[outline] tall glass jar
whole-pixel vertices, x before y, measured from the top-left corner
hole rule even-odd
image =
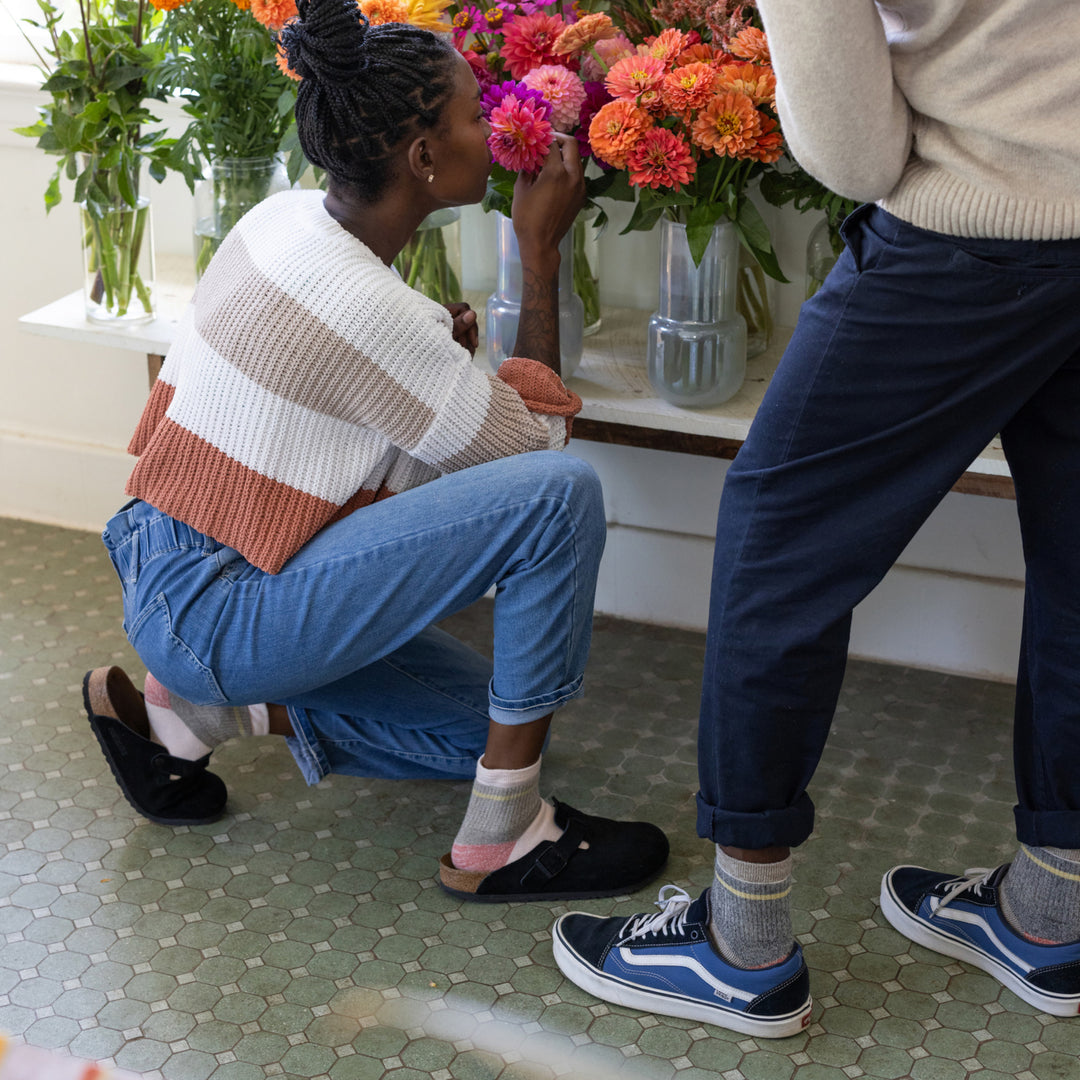
[[[449,207],[434,211],[424,219],[409,242],[393,262],[404,282],[438,303],[445,304],[462,300],[461,277],[460,207]]]
[[[522,270],[516,237],[511,219],[503,214],[496,214],[496,291],[488,300],[486,308],[486,345],[489,364],[495,369],[513,352],[519,322],[522,290]],[[583,346],[584,306],[573,285],[573,227],[563,237],[559,245],[560,261],[558,292],[561,372],[563,380],[572,376],[580,362]]]
[[[84,280],[84,298],[87,318],[95,322],[120,322],[133,325],[155,318],[153,234],[149,198],[139,197],[134,207],[121,202],[104,210],[80,203]]]
[[[647,368],[651,383],[660,396],[675,405],[697,408],[717,405],[731,398],[741,387],[745,378],[747,346],[747,323],[736,310],[739,242],[733,225],[727,221],[717,224],[699,266],[694,266],[686,236],[686,226],[663,218],[661,222],[659,307],[649,320],[647,347]]]
[[[196,278],[201,278],[212,257],[229,231],[248,210],[267,197],[291,187],[282,156],[273,157],[221,159],[210,162],[195,189],[194,249]]]

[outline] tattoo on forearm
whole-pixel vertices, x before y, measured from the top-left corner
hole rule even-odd
[[[523,275],[521,311],[515,348],[515,354],[536,360],[552,368],[556,373],[560,373],[560,358],[557,273],[548,278],[527,267],[523,267]]]

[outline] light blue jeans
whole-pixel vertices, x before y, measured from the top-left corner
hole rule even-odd
[[[510,457],[441,477],[427,485],[370,505],[323,529],[272,576],[251,565],[238,553],[138,500],[128,504],[110,519],[102,536],[124,588],[124,631],[149,670],[172,692],[200,705],[277,702],[287,706],[295,734],[288,742],[309,784],[332,772],[390,778],[471,777],[484,747],[489,717],[506,724],[530,723],[580,695],[590,641],[595,582],[606,534],[600,482],[588,464],[559,452],[537,452]],[[468,606],[495,586],[493,664],[431,624]]]

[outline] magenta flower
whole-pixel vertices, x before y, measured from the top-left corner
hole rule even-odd
[[[468,35],[472,32],[485,32],[487,28],[486,24],[483,20],[483,14],[479,8],[471,5],[465,5],[459,12],[454,15],[452,21],[454,46],[460,50]]]
[[[484,92],[481,103],[484,114],[490,121],[492,113],[495,109],[501,106],[505,98],[513,97],[520,101],[532,101],[542,107],[546,107],[545,119],[550,119],[551,107],[540,92],[514,80],[507,80],[500,83],[492,83]]]
[[[494,161],[511,172],[537,173],[544,162],[553,140],[553,128],[550,120],[551,106],[541,98],[537,99],[531,96],[520,97],[513,93],[507,93],[489,115],[492,133],[488,140]]]

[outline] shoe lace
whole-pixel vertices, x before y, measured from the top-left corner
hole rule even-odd
[[[617,945],[622,945],[634,939],[651,934],[665,935],[669,933],[676,934],[681,933],[684,927],[687,912],[692,902],[691,897],[682,889],[669,883],[660,889],[654,905],[661,909],[657,914],[647,912],[633,918],[626,923]]]
[[[964,876],[942,883],[943,886],[947,886],[947,890],[937,904],[937,911],[947,905],[953,900],[970,890],[977,896],[981,896],[983,886],[989,877],[994,873],[996,868],[985,868],[978,867],[965,869]]]

